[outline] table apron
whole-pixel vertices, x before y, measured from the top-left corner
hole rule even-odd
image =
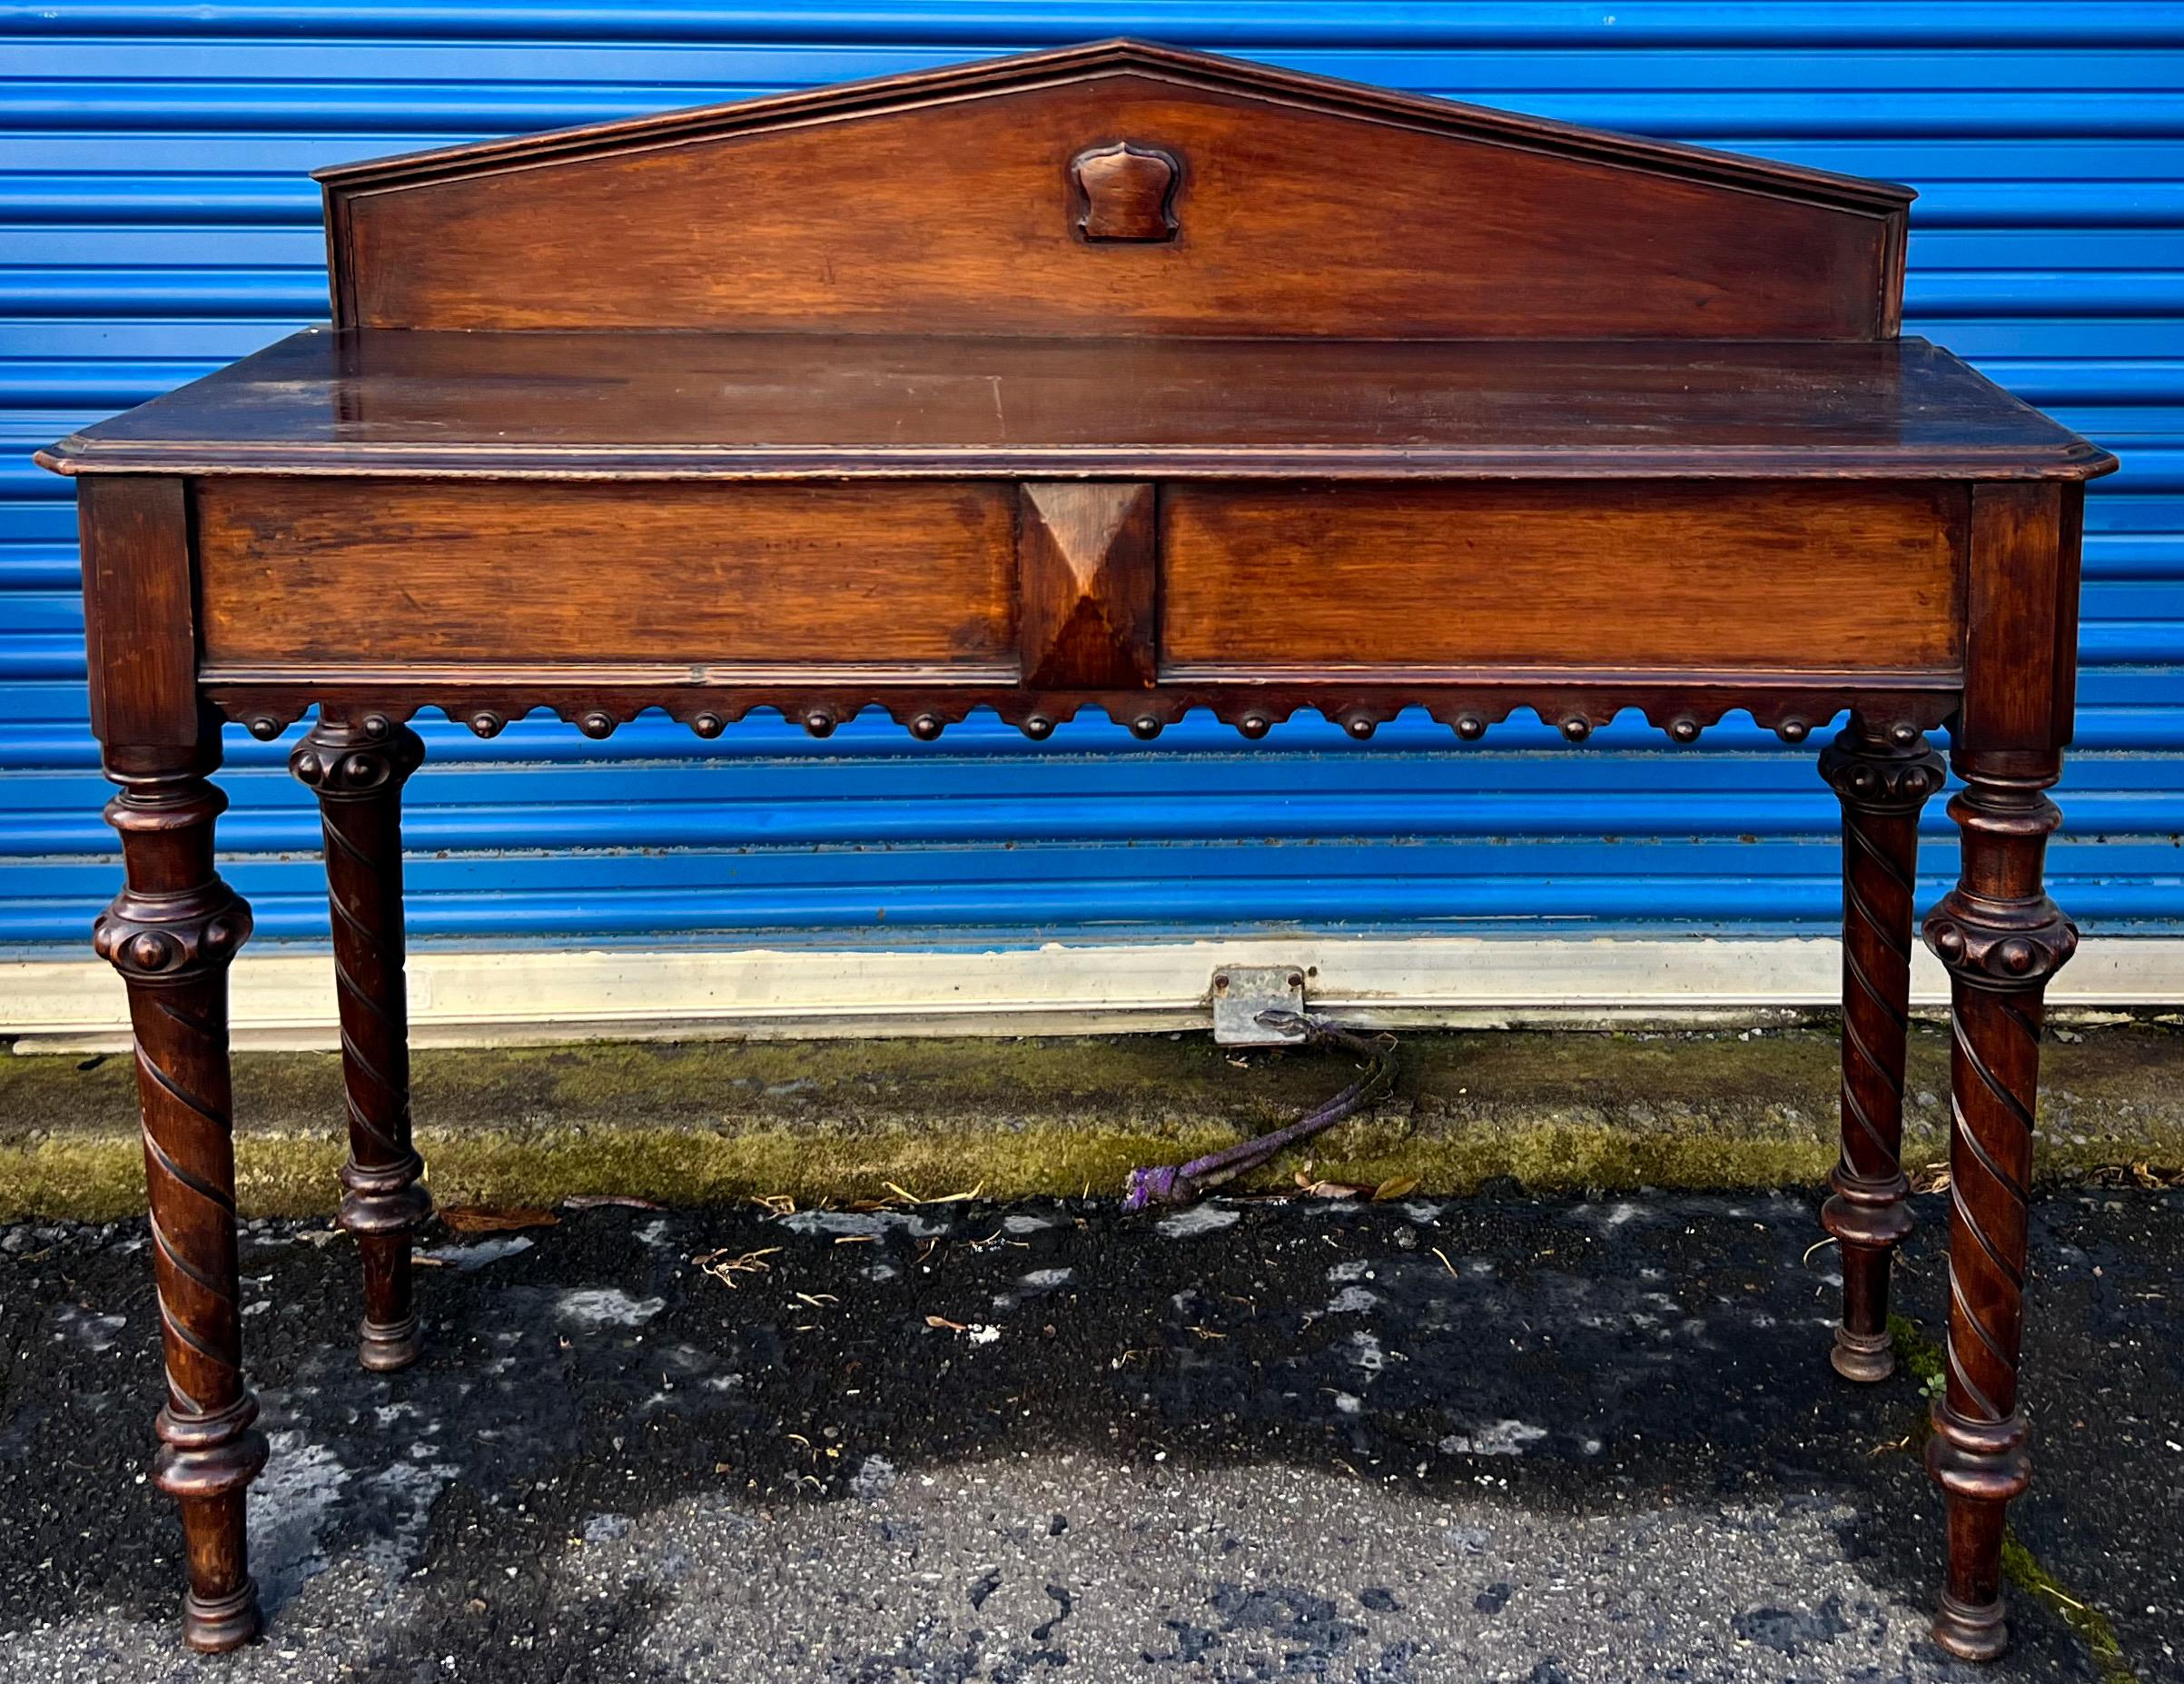
[[[714,718],[767,704],[837,719],[870,703],[945,720],[976,705],[1054,720],[1088,705],[1155,726],[1198,704],[1230,718],[1314,706],[1377,721],[1410,702],[1493,718],[1526,703],[1596,722],[1621,704],[1707,718],[1734,705],[1820,719],[1841,705],[1869,705],[1928,727],[1944,718],[1962,680],[1970,491],[1948,481],[1669,480],[1339,483],[933,480],[613,484],[220,476],[193,482],[200,684],[236,715],[323,698],[479,698],[625,714],[707,693]]]

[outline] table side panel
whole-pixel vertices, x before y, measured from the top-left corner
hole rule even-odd
[[[201,480],[194,496],[204,659],[211,665],[256,666],[599,662],[904,665],[985,677],[1015,670],[1015,500],[1011,487],[994,483],[539,485],[241,477]]]
[[[1161,648],[1162,677],[1252,668],[1593,668],[1626,670],[1956,671],[1960,667],[1968,494],[1951,484],[1624,482],[1414,487],[1188,485],[1169,487],[1162,498]]]
[[[197,748],[203,735],[200,708],[193,688],[196,636],[192,609],[185,481],[176,478],[132,476],[88,480],[81,489],[78,508],[85,618],[89,703],[93,731],[108,747],[132,752],[153,748]]]

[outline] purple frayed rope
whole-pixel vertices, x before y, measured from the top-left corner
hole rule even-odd
[[[1338,1045],[1370,1060],[1369,1072],[1328,1102],[1285,1127],[1178,1165],[1132,1169],[1127,1181],[1123,1209],[1133,1212],[1155,1205],[1186,1205],[1247,1170],[1260,1166],[1282,1151],[1348,1118],[1386,1094],[1394,1073],[1393,1045],[1384,1038],[1376,1041],[1302,1014],[1277,1008],[1258,1014],[1258,1024],[1285,1033],[1301,1033],[1303,1044]]]

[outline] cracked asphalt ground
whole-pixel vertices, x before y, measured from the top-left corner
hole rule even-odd
[[[252,1547],[270,1615],[265,1639],[235,1658],[191,1658],[176,1640],[178,1522],[144,1478],[158,1376],[143,1226],[29,1225],[0,1233],[5,1417],[0,1427],[0,1674],[20,1679],[905,1680],[1805,1680],[2184,1679],[2184,1353],[2176,1336],[2184,1194],[2079,1189],[2038,1202],[2029,1378],[2036,1479],[2014,1515],[2041,1573],[2111,1627],[2121,1654],[2101,1657],[2057,1598],[2014,1593],[2014,1654],[1991,1669],[1950,1662],[1923,1636],[1939,1571],[1940,1507],[1915,1457],[1918,1381],[1853,1388],[1825,1366],[1836,1277],[1808,1198],[1658,1195],[1617,1202],[1242,1202],[1161,1219],[1076,1202],[850,1213],[564,1211],[557,1226],[432,1241],[427,1357],[407,1374],[376,1378],[352,1362],[353,1249],[319,1224],[253,1223],[244,1237],[246,1341],[274,1456],[252,1496]],[[1938,1327],[1945,1202],[1928,1196],[1903,1263],[1902,1305],[1922,1331]]]

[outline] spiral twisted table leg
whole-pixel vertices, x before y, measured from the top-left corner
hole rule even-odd
[[[1965,1659],[1992,1659],[2006,1648],[2000,1565],[2007,1502],[2029,1485],[2028,1426],[2019,1406],[2019,1357],[2027,1253],[2027,1204],[2045,985],[2075,949],[2077,930],[2041,889],[2044,847],[2060,816],[2044,793],[2058,773],[2054,757],[1959,754],[1955,763],[1967,786],[1949,807],[1963,835],[1961,884],[1928,915],[1925,939],[1952,974],[1952,1103],[1949,1338],[1945,1392],[1934,1405],[1927,1467],[1947,1497],[1949,1560],[1934,1634],[1941,1646]]]
[[[181,1501],[190,1581],[183,1610],[184,1639],[194,1649],[222,1651],[245,1642],[259,1630],[258,1594],[246,1569],[245,1488],[267,1460],[266,1440],[252,1426],[258,1408],[242,1376],[226,978],[230,962],[252,928],[248,907],[212,870],[213,822],[226,802],[193,766],[115,777],[124,788],[106,809],[124,843],[126,886],[94,926],[94,948],[118,969],[130,992],[153,1250],[168,1393],[156,1421],[155,1484]]]
[[[1944,781],[1942,763],[1919,730],[1907,725],[1879,730],[1855,716],[1821,758],[1821,772],[1841,799],[1843,814],[1843,933],[1841,1155],[1822,1214],[1823,1227],[1840,1242],[1844,1300],[1830,1360],[1838,1372],[1856,1382],[1884,1379],[1895,1366],[1887,1324],[1892,1252],[1912,1228],[1900,1163],[1918,823],[1922,807]]]
[[[395,1371],[417,1360],[421,1342],[412,1288],[411,1243],[432,1208],[411,1136],[400,848],[400,790],[422,758],[422,742],[406,727],[376,713],[351,718],[329,710],[290,757],[292,771],[319,797],[324,837],[351,1151],[343,1171],[340,1222],[360,1241],[365,1309],[360,1337],[360,1362],[370,1371]]]

